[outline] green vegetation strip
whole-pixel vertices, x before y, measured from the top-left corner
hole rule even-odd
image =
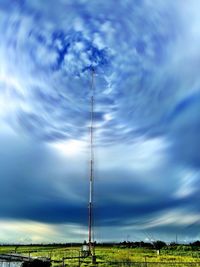
[[[166,246],[160,250],[160,255],[157,255],[157,251],[153,248],[124,247],[116,245],[111,247],[97,246],[96,248],[96,252],[98,267],[117,266],[127,266],[150,267],[163,267],[180,266],[178,267],[200,266],[200,247],[198,246],[194,247],[189,245],[182,245]],[[69,266],[73,267],[78,266],[84,267],[85,266],[92,266],[90,257],[86,258],[79,259],[80,252],[81,246],[67,246],[62,245],[58,246],[50,245],[40,245],[36,246],[32,245],[33,246],[0,246],[0,254],[13,253],[17,253],[21,255],[35,257],[44,257],[51,258],[53,267],[58,267],[62,266],[63,258],[64,260],[65,266]]]

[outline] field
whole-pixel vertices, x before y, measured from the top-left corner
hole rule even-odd
[[[32,245],[30,246],[0,246],[0,254],[9,253],[17,253],[33,257],[46,257],[51,258],[52,262],[52,266],[56,267],[63,266],[82,266],[80,267],[88,266],[97,266],[101,267],[114,266],[126,266],[157,267],[180,266],[178,267],[200,266],[200,248],[187,245],[177,245],[172,247],[170,246],[165,247],[160,251],[160,255],[157,255],[157,250],[150,248],[129,248],[117,245],[111,247],[105,246],[96,246],[97,265],[92,265],[90,257],[82,259],[75,258],[82,254],[80,252],[80,247],[76,246],[52,245],[44,246],[36,246]],[[65,259],[63,265],[63,258],[68,258],[68,257],[73,259]]]

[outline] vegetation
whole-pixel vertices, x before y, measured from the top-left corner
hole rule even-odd
[[[191,266],[185,264],[189,262],[194,263],[200,262],[200,242],[196,242],[192,244],[185,245],[181,245],[173,244],[167,245],[163,242],[159,241],[156,243],[152,244],[141,242],[137,243],[125,242],[118,244],[112,244],[96,245],[96,253],[98,265],[99,267],[114,266],[135,266],[130,264],[132,262],[143,262],[149,263],[158,262],[160,263],[158,267],[177,266],[183,267],[184,266]],[[82,267],[87,266],[91,266],[91,258],[81,259],[79,264],[79,259],[75,258],[81,255],[80,246],[73,244],[67,244],[65,245],[46,245],[12,246],[4,245],[0,246],[0,253],[19,253],[27,256],[38,257],[47,257],[54,261],[52,264],[53,267],[63,266],[63,258],[71,257],[75,259],[65,259],[65,266],[80,266]],[[165,262],[173,263],[178,262],[182,262],[182,265],[161,265]],[[113,263],[121,263],[128,264],[130,265],[116,265]],[[158,248],[160,250],[160,254],[156,253]],[[143,266],[154,266],[152,265],[140,265]],[[200,265],[194,265],[199,267]]]

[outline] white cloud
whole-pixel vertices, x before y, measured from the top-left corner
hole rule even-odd
[[[87,238],[87,229],[80,225],[76,224],[48,224],[37,222],[25,220],[26,221],[18,221],[0,220],[0,226],[2,230],[0,234],[1,243],[22,243],[20,244],[40,243],[69,242],[73,240],[75,242],[80,242]]]
[[[124,143],[109,147],[100,149],[101,148],[97,149],[97,155],[101,160],[102,164],[102,168],[110,169],[114,168],[121,169],[125,169],[135,171],[140,171],[142,172],[154,170],[159,167],[166,163],[168,159],[168,155],[167,150],[169,147],[169,142],[163,138],[158,138],[148,139],[142,138],[135,139],[131,144],[124,144]]]
[[[186,198],[192,195],[198,191],[198,189],[196,186],[197,182],[199,179],[199,171],[183,169],[180,172],[180,185],[176,192],[175,192],[174,196],[178,198]]]
[[[189,210],[174,209],[174,210],[163,212],[163,214],[159,214],[158,216],[148,220],[147,221],[146,223],[142,224],[138,227],[141,229],[155,228],[158,227],[169,226],[178,227],[176,226],[186,227],[191,224],[198,223],[196,222],[200,223],[200,214],[198,213],[187,211]]]
[[[48,225],[41,223],[29,221],[17,221],[1,220],[0,222],[0,226],[2,230],[0,236],[1,242],[4,243],[4,242],[13,243],[22,242],[28,238],[28,240],[34,243],[41,242],[48,242],[50,241],[52,236],[54,236],[56,232],[55,231],[54,226]]]

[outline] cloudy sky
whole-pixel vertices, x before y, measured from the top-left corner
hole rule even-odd
[[[59,242],[82,241],[87,238],[88,207],[89,155],[89,136],[91,67],[95,69],[95,233],[96,241],[109,241],[161,239],[174,242],[177,234],[181,241],[190,241],[200,238],[200,196],[200,143],[199,139],[200,123],[200,20],[200,4],[198,0],[192,0],[188,3],[183,0],[111,0],[107,1],[97,0],[92,1],[82,0],[0,0],[0,175],[0,242]]]

